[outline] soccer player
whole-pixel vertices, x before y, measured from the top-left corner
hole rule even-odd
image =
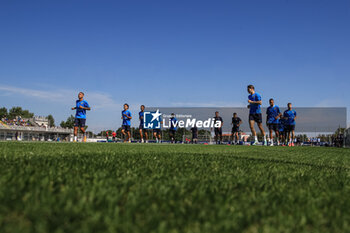
[[[233,113],[232,121],[231,126],[232,124],[232,144],[237,144],[239,141],[239,128],[242,123],[241,117],[240,119],[237,115],[237,113]]]
[[[174,113],[171,114],[170,123],[169,136],[171,140],[171,143],[175,143],[175,136],[177,128],[178,121],[177,120]]]
[[[295,120],[297,116],[296,110],[292,109],[292,104],[290,103],[289,102],[287,106],[288,108],[284,113],[283,115],[286,121],[286,130],[288,137],[288,146],[294,146],[295,130]]]
[[[216,127],[214,128],[215,138],[216,144],[221,144],[222,142],[222,131],[223,121],[222,117],[219,116],[219,112],[217,110],[215,113],[214,121],[214,125],[218,122],[220,122],[220,127]],[[220,139],[218,142],[219,137]]]
[[[195,143],[193,144],[197,144],[198,138],[198,129],[195,125],[192,129],[191,127],[192,137],[192,144]]]
[[[278,127],[279,121],[279,117],[281,116],[280,109],[277,105],[274,104],[274,99],[271,98],[269,101],[270,106],[268,107],[266,111],[267,119],[267,125],[269,130],[270,136],[270,146],[272,146],[274,145],[273,138],[274,140],[273,134],[273,130],[275,133],[276,138],[277,142],[277,145],[279,145],[279,131]]]
[[[112,134],[112,141],[115,142],[116,140],[116,135],[117,135],[115,131],[113,131]]]
[[[143,105],[141,105],[140,109],[141,111],[139,113],[139,117],[140,123],[139,128],[141,140],[141,143],[144,143],[143,134],[144,132],[146,143],[148,142],[148,135],[147,131],[144,127],[144,114],[145,106]]]
[[[76,111],[74,126],[74,142],[78,141],[77,140],[78,128],[83,132],[84,138],[83,136],[83,141],[86,142],[86,133],[85,129],[86,119],[86,111],[91,109],[87,101],[84,100],[84,94],[83,92],[79,92],[78,96],[78,100],[76,102],[76,106],[71,109]]]
[[[131,113],[129,110],[129,106],[126,102],[124,105],[124,110],[122,111],[122,115],[121,119],[123,119],[122,126],[122,133],[124,136],[125,137],[124,142],[131,142],[131,137],[130,133],[131,121],[132,118]]]
[[[254,123],[256,122],[264,138],[264,140],[263,145],[267,145],[265,132],[263,128],[262,121],[261,107],[262,103],[261,96],[257,93],[255,91],[255,87],[252,85],[248,85],[247,90],[250,95],[248,97],[248,104],[249,102],[248,108],[250,109],[249,118],[249,123],[252,134],[253,137],[254,135],[254,141],[251,145],[256,145],[258,144],[258,140],[256,132],[254,128]]]

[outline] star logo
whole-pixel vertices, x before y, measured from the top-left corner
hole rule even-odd
[[[154,113],[151,113],[153,117],[151,121],[152,122],[157,119],[158,122],[159,120],[160,115],[161,117],[161,113],[159,113],[159,109],[156,109],[158,110]]]
[[[146,129],[160,129],[161,127],[162,117],[162,113],[159,112],[159,109],[156,110],[158,111],[152,112],[144,112],[144,126],[142,126]]]

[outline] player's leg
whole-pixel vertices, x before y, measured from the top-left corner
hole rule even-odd
[[[146,130],[144,130],[145,138],[147,144],[148,141],[148,134]]]
[[[156,140],[157,143],[158,141],[157,133],[154,129],[153,134],[153,136]]]
[[[78,131],[80,124],[80,122],[78,118],[75,118],[74,123],[74,142],[78,141],[77,140]]]
[[[74,126],[74,142],[78,141],[77,140],[78,126]]]
[[[291,145],[294,146],[295,134],[295,129],[293,124],[293,127],[291,131],[292,136],[290,137],[292,137],[292,141]]]
[[[143,139],[143,130],[140,128],[139,130],[140,134],[141,144],[144,140]]]
[[[128,135],[127,141],[130,142],[131,142],[131,130],[129,124],[127,127],[126,125],[127,137]]]
[[[264,129],[263,130],[263,125],[260,121],[260,123],[258,123],[258,126],[261,133],[263,136],[264,140],[263,144],[264,142],[264,145],[267,145],[266,135]]]
[[[223,139],[222,132],[222,128],[220,128],[219,132],[220,140],[220,144],[222,144]]]
[[[277,145],[279,145],[279,132],[277,124],[274,130],[275,130],[275,136]]]
[[[216,145],[217,143],[218,133],[217,128],[214,128],[214,138]]]
[[[161,142],[161,130],[160,132],[159,130],[158,135],[159,142]]]
[[[169,137],[171,141],[171,143],[173,143],[173,139],[174,141],[173,136],[173,130],[170,129],[169,132]]]
[[[83,142],[86,142],[87,138],[86,140],[86,132],[85,127],[81,127],[80,129],[83,134]]]
[[[255,121],[254,120],[250,120],[249,123],[250,129],[253,137],[254,136],[255,137],[256,136],[256,132],[254,127]]]
[[[252,142],[252,145],[256,145],[258,142],[258,140],[255,128],[254,129],[255,120],[251,119],[250,118],[249,123],[250,128],[252,135],[253,139],[254,138]]]
[[[268,124],[269,133],[270,139],[270,145],[273,146],[273,138],[274,140],[273,131],[273,125],[272,124]]]
[[[289,145],[292,146],[292,130],[290,126],[289,131],[289,136],[288,134],[289,141]]]
[[[128,142],[131,142],[131,134],[129,129],[128,134]]]
[[[123,124],[122,128],[121,132],[122,132],[124,139],[124,143],[126,140],[126,136],[125,127]]]

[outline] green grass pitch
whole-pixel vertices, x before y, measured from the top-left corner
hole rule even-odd
[[[334,232],[350,231],[350,150],[333,148],[226,146],[188,145],[116,144],[92,143],[20,143],[2,142],[0,146],[0,232],[36,233],[73,232],[192,232]]]

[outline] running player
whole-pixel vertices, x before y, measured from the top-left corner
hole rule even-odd
[[[113,131],[112,134],[112,141],[115,142],[116,140],[116,135],[117,135],[115,131]]]
[[[277,105],[274,104],[274,99],[271,98],[269,101],[270,106],[268,107],[266,111],[267,119],[267,125],[269,130],[270,136],[270,146],[272,146],[274,145],[273,138],[274,140],[273,134],[273,130],[275,133],[276,138],[277,142],[277,145],[279,145],[279,131],[278,127],[279,121],[279,117],[281,116],[280,109]]]
[[[237,115],[237,113],[233,113],[232,121],[231,126],[232,124],[232,144],[237,144],[239,141],[239,128],[242,123],[241,117],[240,119]]]
[[[289,102],[287,106],[288,108],[284,113],[283,115],[286,121],[286,130],[288,137],[288,146],[294,146],[295,132],[295,120],[297,116],[296,110],[292,109],[292,104],[290,103]]]
[[[217,110],[215,113],[214,122],[214,126],[217,122],[221,122],[220,125],[220,127],[214,127],[215,139],[216,144],[221,144],[222,142],[222,131],[223,121],[222,117],[219,116],[219,112]],[[220,139],[218,142],[219,137]]]
[[[127,109],[129,109],[129,106],[126,102],[124,105],[124,110],[122,111],[122,115],[121,119],[123,119],[122,126],[122,133],[124,136],[124,142],[131,142],[131,137],[130,130],[131,124],[130,120],[132,119],[131,112]]]
[[[192,144],[197,144],[198,138],[198,128],[195,126],[191,128],[192,136]]]
[[[170,123],[169,136],[171,140],[171,143],[175,143],[175,136],[177,128],[178,121],[177,120],[174,113],[171,114]]]
[[[256,122],[264,138],[264,140],[263,145],[267,145],[266,137],[265,132],[263,128],[262,121],[261,106],[262,102],[261,97],[258,93],[255,92],[255,89],[253,85],[248,85],[247,90],[250,95],[248,97],[248,104],[249,102],[248,108],[250,109],[249,118],[249,123],[252,134],[253,137],[254,135],[254,141],[251,145],[256,145],[258,144],[258,140],[256,132],[254,128],[254,123]]]
[[[143,105],[141,105],[140,109],[141,111],[139,113],[139,118],[140,122],[139,129],[141,139],[141,143],[144,143],[143,134],[144,132],[146,143],[148,142],[148,135],[147,131],[144,127],[144,114],[145,106]]]
[[[78,141],[77,140],[78,128],[83,132],[84,138],[83,136],[83,141],[86,142],[86,133],[85,129],[86,119],[86,111],[91,109],[87,101],[84,100],[84,94],[83,92],[79,92],[78,96],[78,100],[76,102],[76,107],[73,107],[72,110],[76,110],[75,120],[74,125],[74,142]]]

